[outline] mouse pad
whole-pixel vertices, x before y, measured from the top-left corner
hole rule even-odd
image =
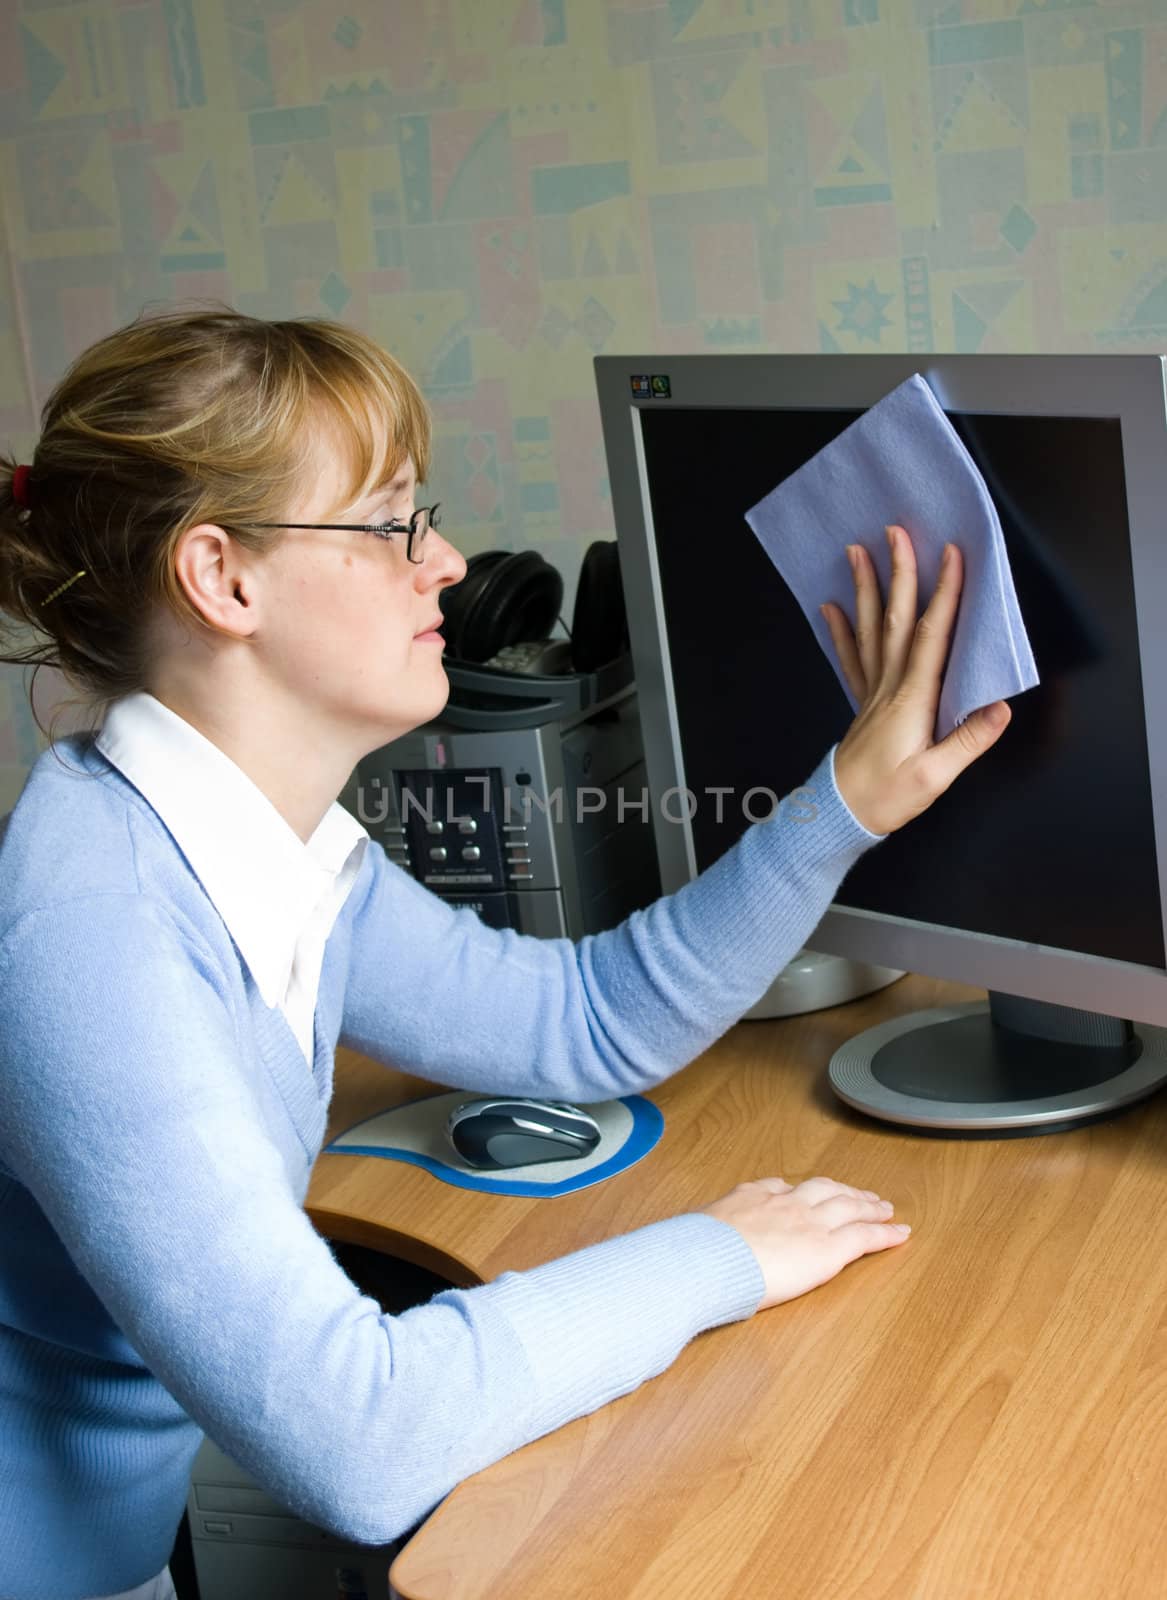
[[[446,1130],[447,1117],[456,1106],[479,1096],[460,1090],[430,1096],[400,1105],[356,1124],[327,1145],[324,1153],[349,1153],[384,1157],[424,1168],[440,1180],[457,1187],[512,1196],[540,1197],[564,1194],[593,1185],[634,1165],[656,1145],[663,1131],[664,1121],[658,1106],[638,1094],[584,1107],[600,1128],[600,1142],[587,1156],[491,1171],[469,1167],[452,1148]]]

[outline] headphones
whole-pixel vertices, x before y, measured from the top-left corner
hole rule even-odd
[[[463,581],[440,592],[439,603],[444,619],[443,630],[450,656],[465,662],[484,663],[511,645],[547,639],[559,616],[565,586],[559,571],[534,550],[511,552],[496,549],[471,556]],[[595,541],[586,550],[581,567],[572,618],[570,654],[571,671],[590,672],[611,662],[630,647],[617,548],[615,541]]]

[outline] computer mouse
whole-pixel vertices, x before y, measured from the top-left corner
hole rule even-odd
[[[496,1098],[481,1098],[456,1105],[447,1120],[447,1131],[454,1149],[467,1164],[482,1170],[497,1170],[553,1161],[577,1159],[592,1152],[600,1140],[600,1129],[590,1115],[574,1105],[536,1100]]]

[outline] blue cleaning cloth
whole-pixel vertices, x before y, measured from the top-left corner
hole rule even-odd
[[[830,600],[840,605],[855,626],[855,596],[846,545],[862,543],[874,560],[885,598],[892,571],[884,528],[892,523],[904,527],[912,538],[919,572],[919,608],[922,612],[935,589],[944,544],[958,543],[964,557],[964,583],[938,708],[935,736],[939,741],[978,708],[1038,685],[1039,677],[1017,600],[999,518],[980,472],[923,378],[915,374],[874,406],[746,513],[746,520],[799,603],[856,711],[860,708],[845,681],[820,605]]]

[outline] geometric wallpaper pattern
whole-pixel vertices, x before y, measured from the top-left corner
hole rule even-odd
[[[0,437],[27,452],[47,390],[78,350],[152,303],[213,298],[265,317],[326,313],[373,333],[420,379],[437,419],[433,485],[447,512],[445,530],[464,549],[536,547],[563,568],[570,593],[584,545],[613,531],[591,363],[599,351],[1074,351],[1167,349],[1167,0],[442,0],[0,0],[0,186],[4,252],[0,315]],[[0,668],[0,813],[8,809],[40,747],[18,668]]]

